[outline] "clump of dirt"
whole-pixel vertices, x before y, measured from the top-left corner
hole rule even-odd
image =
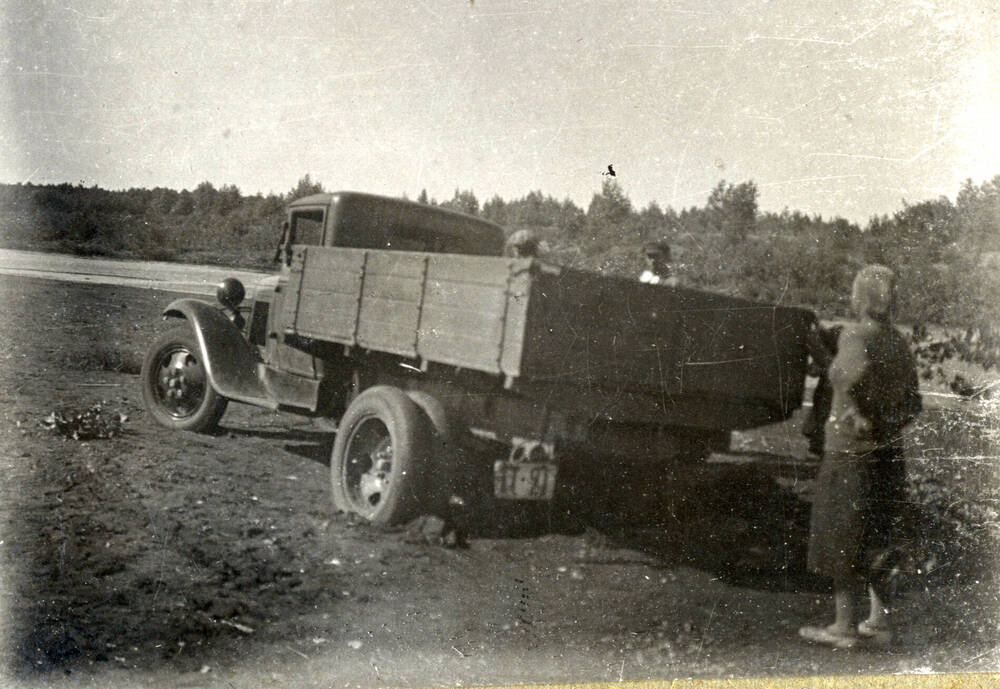
[[[117,438],[124,433],[124,425],[129,419],[128,415],[122,412],[106,408],[107,402],[102,401],[83,411],[76,411],[69,409],[55,410],[39,423],[41,427],[51,431],[65,438],[80,441]]]

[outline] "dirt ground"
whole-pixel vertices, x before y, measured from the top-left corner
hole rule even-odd
[[[136,370],[138,354],[164,326],[157,314],[173,295],[154,291],[0,277],[5,321],[0,329],[0,455],[2,459],[0,555],[4,666],[8,682],[50,686],[254,687],[259,686],[427,686],[748,676],[794,676],[997,670],[1000,664],[995,553],[986,544],[906,589],[899,599],[899,639],[890,649],[838,651],[807,645],[795,636],[799,625],[825,620],[831,608],[828,586],[803,572],[811,467],[793,460],[805,454],[796,421],[736,436],[732,453],[664,478],[645,525],[596,536],[581,523],[551,520],[536,511],[537,530],[514,537],[519,515],[513,506],[490,515],[465,548],[446,548],[411,528],[381,533],[331,511],[326,483],[331,438],[308,420],[231,404],[218,435],[177,434],[155,425],[143,410]],[[940,458],[971,486],[994,480],[994,458],[923,441],[916,456]],[[81,412],[98,405],[114,437],[77,441],[52,431],[52,411]]]

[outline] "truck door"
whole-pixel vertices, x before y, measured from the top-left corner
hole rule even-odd
[[[315,378],[316,372],[314,357],[301,349],[289,345],[285,343],[286,315],[285,301],[288,290],[289,269],[293,245],[322,246],[325,225],[326,207],[316,207],[294,208],[290,214],[282,254],[282,264],[278,284],[275,290],[274,300],[269,313],[268,336],[265,351],[265,360],[271,366],[284,372]]]

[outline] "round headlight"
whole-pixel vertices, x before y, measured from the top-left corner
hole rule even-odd
[[[242,302],[245,297],[245,289],[242,283],[236,278],[226,278],[217,286],[217,300],[224,306],[234,309]]]

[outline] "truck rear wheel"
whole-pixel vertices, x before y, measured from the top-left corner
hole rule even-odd
[[[172,330],[159,338],[150,349],[143,362],[141,373],[143,399],[150,414],[161,425],[178,430],[185,430],[204,433],[215,429],[227,406],[228,400],[217,393],[210,383],[198,343],[190,327],[182,326]]]
[[[390,525],[403,523],[419,515],[425,499],[426,470],[431,446],[431,433],[423,412],[403,391],[389,386],[376,386],[365,391],[352,402],[341,419],[331,455],[331,490],[334,507],[339,510],[357,514],[378,525]]]

